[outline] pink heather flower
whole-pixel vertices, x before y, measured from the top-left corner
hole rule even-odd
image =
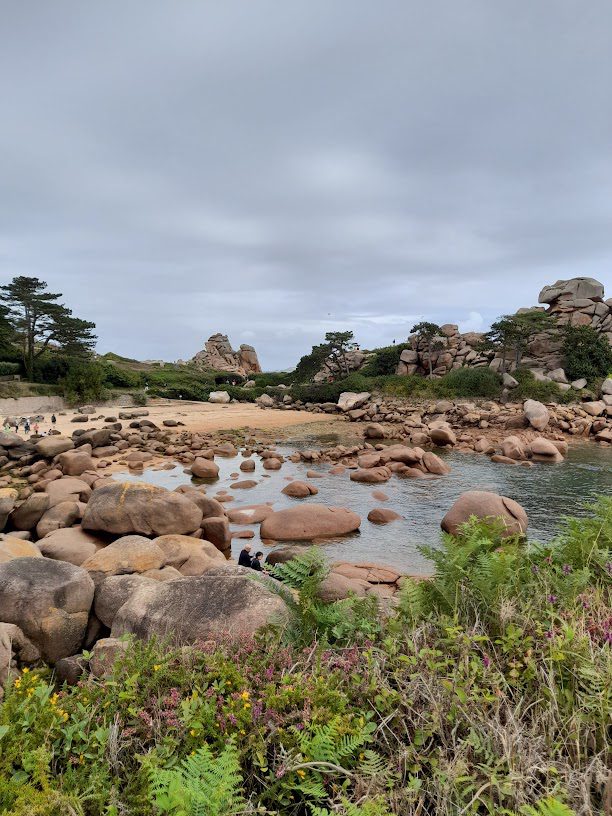
[[[556,595],[552,594],[551,594],[547,596],[547,600],[552,606],[556,603],[558,599]]]

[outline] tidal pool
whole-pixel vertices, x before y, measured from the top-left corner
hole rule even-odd
[[[271,502],[276,510],[304,501],[348,507],[363,516],[360,531],[345,537],[320,542],[331,560],[368,561],[384,562],[410,574],[427,574],[429,563],[419,551],[419,545],[436,545],[440,540],[440,521],[450,506],[464,491],[477,489],[493,491],[517,500],[529,514],[529,535],[531,539],[549,540],[557,533],[564,516],[587,514],[585,507],[598,496],[612,493],[612,455],[608,449],[586,444],[572,446],[565,462],[554,465],[536,463],[532,468],[492,463],[487,456],[436,450],[452,467],[451,474],[434,480],[416,480],[393,476],[386,484],[370,485],[350,482],[348,469],[343,475],[328,475],[330,464],[310,464],[285,462],[281,470],[274,472],[265,471],[255,455],[256,469],[254,473],[240,474],[240,479],[255,479],[258,483],[255,488],[232,491],[230,474],[237,472],[242,456],[231,458],[215,457],[220,469],[219,479],[206,484],[208,494],[212,496],[219,490],[226,490],[235,498],[227,507]],[[115,474],[115,478],[147,482],[171,489],[192,481],[181,465],[171,470],[146,470],[143,475]],[[319,489],[319,494],[308,499],[293,499],[280,493],[289,476],[306,480],[306,470],[317,470],[324,475],[311,481]],[[370,523],[365,516],[376,506],[389,507],[402,515],[403,519],[381,526]],[[320,447],[323,441],[336,444],[339,439],[321,437],[275,445],[277,450],[286,455],[298,448]],[[251,545],[267,554],[271,550],[259,540],[259,525],[250,525],[256,534]],[[371,496],[377,488],[390,498],[385,502],[379,502]],[[244,542],[236,538],[231,546],[236,557]],[[232,525],[233,530],[247,525]]]

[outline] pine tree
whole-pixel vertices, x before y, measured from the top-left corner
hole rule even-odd
[[[59,302],[62,294],[48,292],[46,283],[37,278],[17,276],[8,285],[0,286],[0,298],[7,311],[7,319],[22,350],[23,360],[27,378],[32,380],[34,376],[34,361],[48,348],[50,343],[54,343],[67,353],[76,356],[83,356],[91,351],[95,343],[94,324],[72,316],[71,310]]]

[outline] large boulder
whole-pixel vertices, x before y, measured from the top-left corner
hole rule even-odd
[[[209,517],[202,520],[201,525],[202,535],[207,541],[212,542],[217,549],[225,554],[229,557],[231,549],[231,534],[227,517],[221,516],[219,517]]]
[[[180,579],[139,588],[119,610],[114,618],[111,635],[117,637],[131,633],[142,639],[170,637],[174,643],[189,644],[216,638],[228,638],[235,640],[251,635],[259,628],[270,622],[284,620],[288,611],[285,601],[263,583],[249,576],[231,571],[227,574],[220,574]]]
[[[111,675],[115,664],[123,658],[131,645],[126,641],[113,638],[102,638],[96,642],[93,649],[89,667],[93,676],[101,679]]]
[[[369,392],[362,392],[358,393],[352,392],[342,392],[338,398],[337,407],[343,412],[347,412],[359,408],[369,400],[371,395]]]
[[[154,584],[155,582],[152,578],[137,574],[129,574],[125,575],[115,575],[105,578],[97,587],[95,591],[94,604],[95,614],[105,627],[111,628],[117,612],[123,605],[140,587]]]
[[[55,479],[45,486],[45,491],[49,497],[49,507],[51,508],[62,502],[69,501],[77,501],[87,502],[92,492],[90,487],[84,480],[69,476],[64,476],[63,478]]]
[[[593,278],[581,277],[565,280],[560,280],[553,284],[545,287],[540,291],[538,302],[545,304],[550,304],[559,299],[573,301],[582,299],[597,300],[603,300],[604,288],[603,284]]]
[[[281,492],[285,495],[295,498],[303,498],[318,494],[318,488],[311,484],[300,480],[293,480],[283,488]]]
[[[223,404],[228,404],[231,400],[229,393],[226,391],[214,391],[210,393],[208,400],[210,403]]]
[[[78,652],[84,639],[94,594],[94,584],[87,572],[81,568],[68,563],[44,558],[19,558],[0,565],[0,621],[16,624],[39,650],[44,658],[51,663]]]
[[[79,502],[71,500],[60,502],[60,503],[52,507],[44,513],[36,526],[36,533],[39,538],[43,538],[50,533],[59,529],[70,527],[81,518],[81,513]]]
[[[234,508],[227,509],[227,515],[231,523],[242,524],[259,524],[266,518],[275,512],[271,506],[266,504],[258,505],[246,505]]]
[[[548,426],[550,419],[550,415],[548,409],[539,401],[529,399],[525,401],[523,406],[524,414],[530,425],[537,430],[542,431]]]
[[[500,445],[502,454],[503,456],[511,459],[517,461],[525,460],[528,457],[523,443],[520,438],[514,435],[512,435],[503,439]]]
[[[97,585],[108,576],[136,573],[142,573],[152,569],[158,569],[164,566],[166,560],[164,552],[152,541],[144,536],[136,535],[129,535],[119,538],[107,546],[97,551],[93,555],[83,562],[82,567],[89,572]]]
[[[191,465],[191,472],[194,477],[205,479],[217,479],[219,472],[219,467],[214,461],[203,457],[197,457]]]
[[[12,488],[3,487],[5,488],[0,488],[0,531],[4,529],[10,514],[14,509],[18,496],[18,491]]]
[[[226,558],[216,545],[209,541],[181,535],[166,535],[154,539],[153,543],[161,549],[165,556],[165,564],[178,570],[181,575],[191,577],[200,576],[209,570],[226,562]]]
[[[528,517],[521,505],[509,498],[487,491],[468,491],[460,496],[443,518],[441,526],[444,531],[453,535],[457,535],[460,526],[468,521],[473,516],[479,519],[500,519],[505,529],[504,536],[522,535],[526,532],[528,524]]]
[[[197,505],[181,494],[142,482],[117,482],[95,490],[87,505],[82,522],[82,528],[86,530],[97,530],[117,534],[137,533],[145,535],[159,536],[171,533],[184,534],[196,531],[199,527],[202,520],[202,511]]]
[[[350,473],[350,480],[356,482],[372,484],[382,483],[388,481],[391,477],[392,473],[390,469],[384,466],[378,467],[358,468]]]
[[[370,587],[368,583],[359,579],[348,578],[338,573],[330,572],[321,583],[317,592],[319,599],[327,603],[333,602],[345,599],[353,595],[363,597]]]
[[[63,561],[79,566],[105,545],[99,538],[82,530],[79,525],[74,527],[60,528],[48,534],[38,542],[38,546],[43,556],[56,560]]]
[[[0,564],[20,558],[32,558],[41,557],[41,553],[37,546],[33,543],[10,535],[3,535],[0,540]]]
[[[603,382],[601,387],[601,391],[602,395],[612,395],[612,377],[608,377]]]
[[[87,471],[95,471],[97,466],[92,456],[86,450],[76,450],[62,453],[58,456],[58,463],[65,475],[76,477],[80,476]]]
[[[37,453],[46,458],[52,458],[57,455],[74,448],[74,444],[71,439],[61,436],[49,436],[41,439],[35,444],[35,449]]]
[[[14,664],[26,664],[33,663],[40,659],[40,653],[36,646],[27,638],[18,626],[8,623],[0,623],[0,702],[3,696],[3,688],[10,676],[10,671]]]
[[[49,497],[46,493],[38,492],[32,494],[24,501],[13,510],[10,516],[10,521],[13,528],[22,531],[31,530],[35,527],[49,507]]]
[[[341,507],[334,507],[317,504],[306,504],[274,512],[263,520],[260,530],[261,539],[296,541],[340,536],[357,530],[361,523],[360,517],[352,511]]]

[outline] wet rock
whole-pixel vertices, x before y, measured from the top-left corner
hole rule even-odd
[[[499,519],[504,527],[503,536],[522,535],[526,532],[528,524],[528,517],[521,505],[509,498],[488,491],[468,491],[460,496],[443,518],[441,526],[444,531],[453,535],[457,535],[461,525],[467,522],[473,516],[479,519]]]
[[[309,540],[319,538],[333,537],[346,534],[359,528],[361,520],[357,514],[345,508],[327,506],[315,504],[305,504],[271,513],[263,522],[260,531],[262,539],[283,540]]]

